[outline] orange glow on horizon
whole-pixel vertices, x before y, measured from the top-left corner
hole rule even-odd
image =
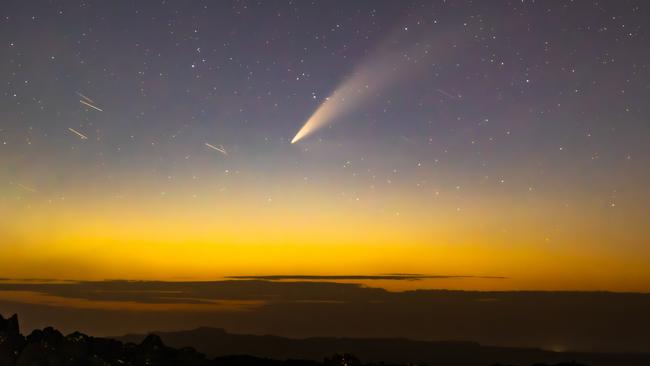
[[[397,290],[437,288],[496,290],[549,289],[581,289],[631,291],[649,291],[650,276],[642,259],[648,255],[623,255],[604,244],[612,234],[605,228],[596,234],[590,230],[599,217],[568,219],[550,232],[542,222],[550,217],[547,209],[539,202],[539,212],[530,212],[513,200],[500,214],[491,210],[491,200],[474,200],[459,212],[446,200],[421,202],[418,197],[394,193],[393,199],[332,202],[326,194],[295,190],[291,199],[269,201],[259,204],[260,196],[244,187],[236,199],[206,193],[201,200],[168,197],[167,202],[145,197],[134,198],[128,202],[109,200],[69,200],[65,206],[59,203],[12,207],[14,220],[11,226],[4,225],[4,239],[7,244],[0,249],[0,277],[25,278],[91,279],[214,280],[230,275],[275,274],[347,275],[352,274],[417,273],[437,275],[504,276],[505,280],[455,279],[416,281],[367,281],[363,284]],[[631,232],[627,239],[634,246],[637,235]]]

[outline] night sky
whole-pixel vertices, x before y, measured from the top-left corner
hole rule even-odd
[[[650,4],[643,1],[189,1],[2,1],[0,11],[0,278],[205,280],[237,275],[370,275],[398,273],[450,276],[494,276],[506,277],[386,282],[387,288],[440,287],[462,289],[548,289],[650,291],[650,251],[648,219],[650,176]],[[291,143],[304,125],[318,126]]]

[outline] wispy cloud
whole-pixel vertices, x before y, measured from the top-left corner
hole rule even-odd
[[[289,280],[313,280],[336,281],[359,280],[386,280],[409,281],[415,281],[427,279],[452,279],[469,278],[492,279],[506,279],[506,277],[496,276],[483,276],[461,275],[435,275],[413,274],[382,274],[380,275],[264,275],[242,276],[231,276],[225,277],[231,279],[246,279],[251,280],[255,279],[260,280],[276,281]]]

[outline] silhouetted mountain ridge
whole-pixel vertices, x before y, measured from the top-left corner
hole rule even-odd
[[[237,355],[232,348],[228,355],[221,355],[211,359],[191,347],[168,347],[158,333],[144,336],[133,335],[128,337],[138,338],[139,343],[124,342],[114,339],[93,337],[77,332],[66,335],[51,327],[33,330],[26,338],[20,332],[17,315],[4,319],[0,314],[0,366],[126,366],[269,366],[361,366],[359,359],[348,353],[336,353],[332,356],[321,358],[322,361],[309,359],[274,359],[252,355]],[[381,346],[380,342],[399,343],[410,345],[420,343],[429,345],[440,356],[428,365],[502,365],[501,363],[487,362],[488,358],[480,359],[488,354],[482,351],[491,347],[484,347],[472,342],[417,342],[404,339],[376,339],[316,338],[301,340],[295,340],[273,336],[250,336],[229,334],[222,329],[208,328],[203,327],[190,331],[163,334],[163,337],[171,338],[175,334],[187,337],[191,335],[211,337],[211,341],[217,344],[222,340],[230,338],[231,342],[216,349],[217,353],[228,346],[233,346],[242,340],[253,341],[257,344],[270,342],[270,347],[277,346],[279,342],[290,343],[295,346],[306,345],[310,342],[328,342],[348,344],[360,343],[368,345]],[[647,355],[617,355],[608,365],[639,365],[650,359]],[[535,356],[530,352],[536,350],[497,348],[502,351],[521,353],[519,357]],[[412,365],[424,363],[390,363],[371,361],[365,364],[369,366]],[[557,363],[556,366],[579,366],[584,364],[572,362],[570,363]],[[518,365],[530,365],[532,358]],[[592,365],[607,365],[601,362]],[[458,357],[452,360],[447,357]],[[541,366],[546,364],[532,363]],[[461,351],[466,353],[463,358]]]
[[[616,366],[631,365],[646,366],[650,365],[650,354],[628,354],[572,352],[561,353],[532,348],[522,348],[483,346],[477,342],[465,341],[420,341],[403,338],[350,338],[316,337],[300,339],[287,338],[273,335],[254,335],[232,334],[220,328],[201,327],[191,330],[168,332],[154,332],[166,343],[176,347],[190,346],[211,357],[219,357],[231,354],[244,354],[262,358],[322,360],[333,353],[342,354],[353,354],[366,362],[375,363],[471,366],[499,364],[529,365],[539,362],[555,364],[575,361],[595,366]],[[124,342],[139,342],[144,336],[136,334],[116,337]]]

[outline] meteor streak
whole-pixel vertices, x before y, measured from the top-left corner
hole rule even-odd
[[[89,103],[84,100],[80,100],[80,104],[81,103],[85,105],[98,111],[103,112],[103,110]]]
[[[90,103],[96,103],[93,100],[79,92],[76,92],[76,94]]]
[[[16,183],[16,185],[24,190],[28,191],[29,192],[36,193],[37,191],[36,189],[29,187],[19,183]]]
[[[441,89],[437,89],[438,92],[450,98],[455,99],[459,97],[456,95],[454,95]]]
[[[89,138],[83,134],[72,128],[68,128],[69,131],[75,134],[81,138],[83,140],[85,140]]]
[[[223,145],[219,145],[218,147],[206,142],[205,145],[210,148],[219,152],[226,156],[228,156],[228,154]]]

